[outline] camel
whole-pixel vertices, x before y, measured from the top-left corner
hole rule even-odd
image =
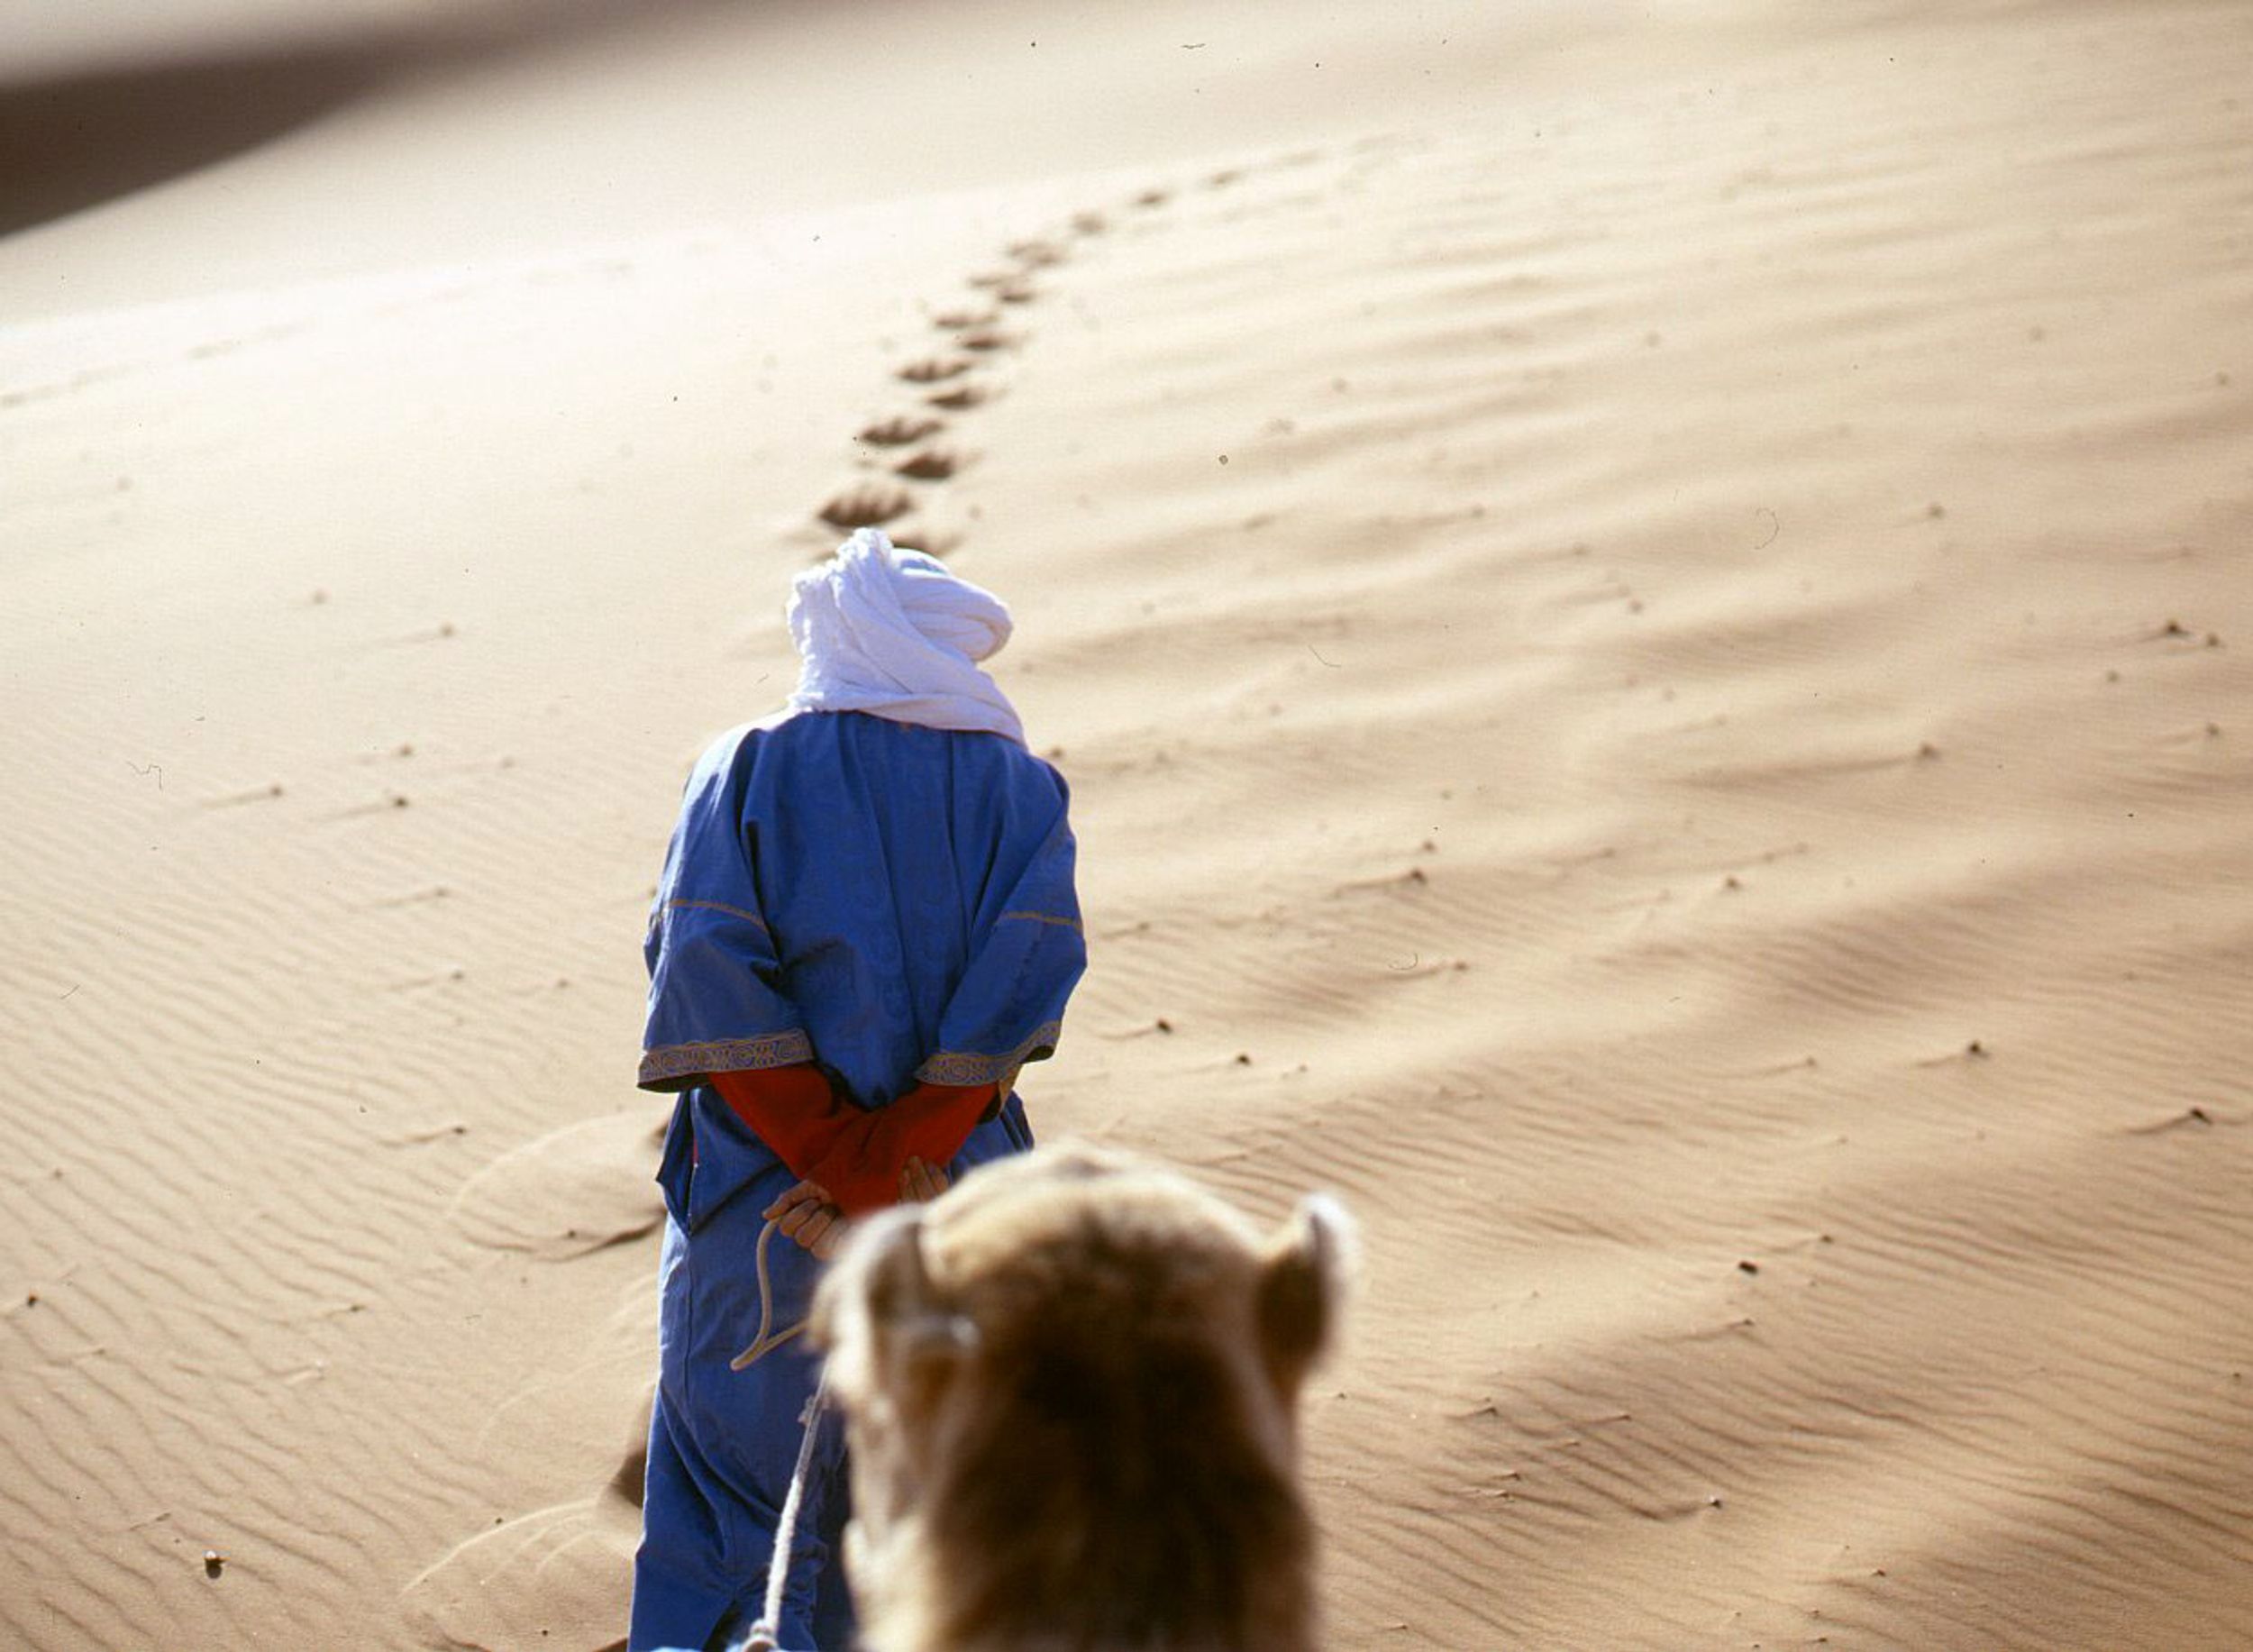
[[[1353,1242],[1351,1219],[1327,1198],[1309,1198],[1278,1232],[1264,1239],[1236,1212],[1175,1173],[1107,1153],[1050,1148],[980,1169],[937,1203],[888,1210],[856,1230],[818,1293],[811,1330],[828,1353],[829,1390],[845,1415],[855,1508],[844,1548],[869,1652],[1305,1652],[1316,1646],[1313,1526],[1297,1477],[1296,1398],[1303,1380],[1333,1342]]]

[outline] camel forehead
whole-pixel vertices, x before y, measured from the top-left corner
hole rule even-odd
[[[1227,1204],[1176,1173],[1114,1155],[1066,1149],[982,1168],[935,1209],[927,1235],[934,1275],[951,1291],[982,1295],[981,1286],[1019,1292],[1048,1283],[1077,1294],[1159,1291],[1178,1296],[1235,1295],[1249,1287],[1260,1265],[1261,1249],[1252,1228]]]

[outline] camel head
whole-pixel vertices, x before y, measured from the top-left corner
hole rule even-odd
[[[937,1204],[890,1209],[862,1226],[821,1287],[813,1320],[848,1428],[855,1509],[845,1554],[871,1652],[1303,1652],[1313,1645],[1313,1533],[1296,1474],[1296,1403],[1301,1382],[1333,1342],[1352,1246],[1351,1220],[1331,1201],[1310,1197],[1275,1234],[1262,1236],[1230,1208],[1172,1172],[1089,1149],[1045,1150],[979,1169]]]

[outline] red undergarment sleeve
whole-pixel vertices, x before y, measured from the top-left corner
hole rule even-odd
[[[814,1063],[807,1063],[755,1070],[716,1072],[706,1076],[735,1114],[801,1180],[813,1180],[810,1171],[863,1114],[836,1098],[826,1078]]]
[[[898,1202],[900,1173],[910,1157],[941,1167],[953,1160],[995,1099],[996,1085],[956,1086],[921,1084],[880,1110],[858,1115],[836,1138],[805,1178],[821,1186],[849,1217]]]
[[[935,1166],[949,1164],[995,1100],[998,1087],[921,1084],[883,1109],[867,1113],[835,1097],[825,1076],[811,1063],[762,1069],[706,1075],[734,1112],[800,1180],[816,1184],[849,1216],[898,1202],[900,1173],[911,1156]]]

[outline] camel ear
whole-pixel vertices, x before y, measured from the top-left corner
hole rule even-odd
[[[1335,1344],[1353,1268],[1357,1236],[1352,1218],[1334,1199],[1319,1194],[1307,1196],[1268,1245],[1256,1291],[1256,1314],[1263,1355],[1272,1380],[1286,1399],[1294,1397],[1302,1380]]]

